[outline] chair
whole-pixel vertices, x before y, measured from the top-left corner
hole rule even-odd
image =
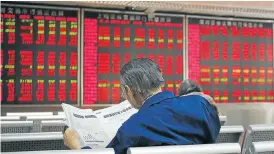
[[[1,134],[12,133],[28,133],[32,132],[33,128],[33,122],[31,121],[1,121]]]
[[[127,152],[127,154],[238,154],[241,152],[241,148],[239,144],[240,143],[224,143],[220,144],[209,144],[191,145],[187,145],[167,146],[163,146],[147,147],[143,147],[129,148]]]
[[[41,120],[39,121],[46,120],[62,120],[66,118],[65,115],[52,115],[48,116],[27,116],[27,121],[36,121]]]
[[[20,121],[20,116],[1,116],[1,121]]]
[[[41,121],[42,128],[42,132],[59,132],[63,131],[64,127],[65,126],[67,125],[63,122],[65,121],[59,120],[53,120],[47,121],[47,120],[45,121]]]
[[[263,141],[261,142],[253,142],[251,146],[248,151],[248,153],[253,154],[268,154],[272,153],[273,154],[274,152],[274,141]]]
[[[239,143],[239,141],[241,137],[244,132],[244,127],[240,125],[236,125],[238,126],[222,126],[220,130],[220,132],[217,138],[216,143]]]
[[[54,114],[51,112],[9,112],[5,114],[8,116],[49,116]]]
[[[219,116],[220,121],[222,126],[224,125],[227,120],[227,117],[225,116]]]
[[[244,154],[248,153],[248,149],[252,146],[252,142],[269,141],[274,141],[274,124],[262,124],[258,125],[250,125],[247,129],[245,133],[245,136],[244,141],[242,147],[242,154]]]
[[[63,140],[63,134],[60,132],[50,132],[42,133],[44,132],[40,133],[30,133],[10,134],[1,134],[1,152],[7,152],[26,151],[32,151],[51,150],[67,150],[68,148],[64,145]]]
[[[108,149],[93,149],[85,150],[87,149],[79,150],[60,150],[44,151],[36,151],[20,152],[7,152],[4,154],[115,154],[114,150],[110,148],[106,148]]]

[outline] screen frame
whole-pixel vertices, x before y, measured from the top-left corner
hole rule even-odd
[[[82,23],[81,30],[81,40],[84,40],[84,16],[85,12],[94,12],[111,13],[122,13],[136,15],[147,15],[143,12],[137,12],[129,11],[115,10],[107,9],[109,10],[93,9],[81,9],[81,15],[82,13],[81,20],[81,25]],[[181,51],[183,58],[183,79],[181,80],[184,80],[186,76],[185,75],[186,70],[185,69],[185,65],[187,64],[185,59],[186,55],[186,34],[185,36],[186,28],[185,23],[186,15],[180,14],[172,14],[160,13],[156,13],[153,15],[158,16],[175,17],[179,17],[183,19],[183,30],[183,50]],[[82,90],[81,95],[81,107],[109,107],[114,105],[116,104],[91,104],[85,105],[84,102],[84,93]],[[84,82],[84,77],[83,70],[84,72],[83,63],[83,55],[81,58],[81,80],[81,88],[79,88],[83,90]],[[84,41],[81,41],[81,49],[84,53]]]
[[[185,22],[186,32],[188,32],[188,28],[189,22],[188,23],[189,18],[204,19],[224,20],[231,21],[238,21],[255,22],[270,23],[272,24],[272,28],[273,34],[272,33],[273,50],[273,58],[274,56],[274,20],[267,20],[261,19],[263,20],[257,19],[249,19],[245,18],[229,17],[229,18],[213,16],[208,16],[190,15],[186,15]],[[186,77],[185,79],[189,78],[188,77],[188,33],[185,34],[186,40],[185,42],[186,44],[185,54],[186,58],[186,66],[185,71]],[[251,103],[255,103],[253,102],[239,102],[236,104]],[[262,103],[272,103],[270,102],[259,102]],[[273,61],[273,69],[274,67],[274,59]],[[273,88],[274,90],[274,86],[273,84]],[[221,104],[223,103],[218,103]],[[228,103],[230,103],[229,101]]]
[[[80,41],[81,36],[80,29],[81,23],[80,19],[81,15],[80,8],[63,7],[63,6],[58,7],[56,6],[38,5],[35,4],[33,5],[15,4],[5,3],[0,6],[10,7],[14,7],[31,8],[35,8],[50,9],[54,9],[58,10],[63,9],[61,10],[77,11],[78,25],[78,32],[77,57],[78,68],[77,71],[77,103],[72,105],[75,106],[79,106],[80,104],[80,97],[79,97],[81,93],[80,82],[81,84],[80,69],[78,69],[82,66],[80,65],[81,55],[81,45],[80,47],[81,39]],[[59,107],[62,105],[60,104],[19,104],[13,105],[5,104],[1,104],[2,107],[14,107],[18,108],[25,107]]]

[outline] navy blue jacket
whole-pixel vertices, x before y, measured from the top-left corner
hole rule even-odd
[[[201,96],[197,95],[192,95],[180,97],[177,97],[172,93],[168,91],[164,91],[157,94],[146,100],[145,102],[138,112],[128,119],[119,129],[116,135],[106,148],[114,148],[116,154],[126,154],[128,148],[131,147],[159,146],[168,145],[180,145],[199,144],[214,143],[221,127],[217,112],[211,104],[207,102],[207,100]]]

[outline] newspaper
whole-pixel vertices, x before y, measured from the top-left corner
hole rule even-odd
[[[94,149],[99,148],[105,148],[116,134],[120,126],[131,116],[138,111],[132,107],[128,101],[124,101],[119,104],[106,108],[100,110],[94,111],[90,109],[80,109],[64,103],[62,105],[66,118],[66,122],[69,127],[76,130],[80,137],[80,143],[82,147],[88,146]]]

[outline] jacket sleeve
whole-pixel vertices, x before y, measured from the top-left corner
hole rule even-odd
[[[127,130],[123,128],[120,128],[117,133],[115,137],[112,140],[107,147],[108,148],[113,148],[115,152],[115,154],[126,154],[129,147],[134,147],[136,145],[138,137],[133,133],[129,132],[131,130]]]

